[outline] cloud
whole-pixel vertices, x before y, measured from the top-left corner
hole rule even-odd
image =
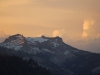
[[[90,35],[89,32],[91,29],[92,25],[94,25],[95,21],[93,20],[84,20],[83,27],[82,39],[83,38],[85,38],[89,36]]]
[[[45,34],[43,33],[40,34],[36,36],[39,37],[40,37]]]
[[[53,37],[60,36],[58,37],[62,37],[66,35],[66,31],[63,29],[61,30],[54,30],[53,35]]]
[[[82,36],[84,38],[88,36],[88,33],[85,31],[83,31]]]
[[[89,29],[89,25],[90,25],[89,21],[84,21],[83,28],[84,31]]]
[[[69,35],[65,29],[60,29],[62,30],[54,30],[53,33],[53,37],[54,37],[58,36],[62,38],[64,42],[66,42],[72,39]]]
[[[39,37],[44,36],[48,37],[49,36],[43,33],[40,34],[35,37]]]

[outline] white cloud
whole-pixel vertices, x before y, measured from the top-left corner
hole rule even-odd
[[[93,20],[84,20],[83,29],[82,38],[85,38],[89,36],[90,35],[89,32],[91,29],[92,25],[94,25],[95,21]]]
[[[53,35],[53,37],[60,36],[58,37],[62,37],[66,35],[66,31],[63,29],[61,30],[54,30]]]
[[[85,31],[83,31],[82,36],[84,38],[88,36],[88,33]]]
[[[42,34],[37,35],[37,37],[40,37],[44,35],[44,33],[40,33]]]
[[[89,29],[89,26],[90,24],[88,20],[85,20],[83,25],[83,29],[84,31]]]

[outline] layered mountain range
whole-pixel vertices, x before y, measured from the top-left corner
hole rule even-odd
[[[80,50],[69,45],[63,42],[62,38],[58,37],[59,36],[55,37],[47,37],[43,36],[39,37],[32,38],[34,37],[24,37],[24,36],[20,34],[16,34],[11,36],[6,39],[5,40],[4,42],[0,44],[0,48],[1,47],[7,48],[12,50],[6,51],[0,51],[2,53],[12,54],[23,57],[23,59],[29,60],[27,59],[31,58],[35,60],[38,64],[45,68],[49,69],[52,75],[91,75],[89,74],[94,75],[100,75],[100,54],[93,53],[81,50]]]

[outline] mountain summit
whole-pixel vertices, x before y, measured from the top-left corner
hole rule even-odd
[[[25,39],[23,35],[19,34],[18,34],[11,36],[6,39],[5,39],[4,43],[14,43],[23,44]]]
[[[1,45],[0,43],[1,46],[11,49],[20,50],[23,46],[23,45],[26,41],[24,36],[20,34],[16,34],[16,35],[11,36],[6,39],[5,40]]]
[[[55,37],[47,37],[43,36],[34,38],[30,37],[27,38],[20,34],[15,34],[17,35],[13,35],[7,38],[4,42],[0,44],[2,46],[10,49],[21,50],[26,51],[26,52],[35,54],[39,52],[43,52],[41,51],[44,50],[48,52],[51,52],[53,50],[59,47],[63,44],[64,44],[62,38],[58,37],[59,36]],[[28,46],[28,50],[26,50],[27,48]],[[48,50],[52,50],[50,51]]]
[[[18,34],[14,35],[13,35],[7,38],[4,42],[0,44],[0,46],[5,47],[11,49],[13,49],[19,51],[19,50],[22,51],[32,54],[41,54],[39,53],[43,54],[47,54],[47,53],[55,55],[61,55],[67,57],[65,56],[70,57],[77,57],[72,53],[76,53],[81,52],[79,50],[64,43],[62,39],[63,38],[56,36],[58,37],[47,37],[43,36],[39,37],[32,38],[34,37],[27,37],[29,38],[22,36],[24,35]]]

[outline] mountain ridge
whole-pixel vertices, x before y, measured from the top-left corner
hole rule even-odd
[[[11,49],[13,49],[17,51],[21,51],[30,54],[26,57],[29,58],[30,58],[29,55],[34,55],[31,58],[35,59],[39,64],[43,66],[46,65],[45,67],[48,68],[52,66],[46,63],[47,62],[51,64],[55,64],[55,66],[58,66],[62,69],[59,69],[59,71],[63,71],[56,75],[64,75],[68,74],[65,72],[67,69],[67,71],[69,75],[73,75],[74,72],[77,75],[88,75],[91,71],[91,73],[95,71],[94,69],[99,66],[100,66],[100,59],[99,61],[100,54],[98,54],[86,51],[80,50],[69,45],[63,42],[62,38],[58,37],[59,36],[55,37],[47,37],[43,36],[34,38],[30,37],[27,38],[20,34],[16,34],[16,35],[11,36],[6,39],[3,43],[0,43],[1,48],[2,47],[5,47]],[[51,72],[54,72],[56,68]],[[94,64],[89,64],[92,62]],[[89,68],[86,67],[88,66]],[[63,70],[64,68],[65,70]],[[85,69],[86,68],[88,69]]]

